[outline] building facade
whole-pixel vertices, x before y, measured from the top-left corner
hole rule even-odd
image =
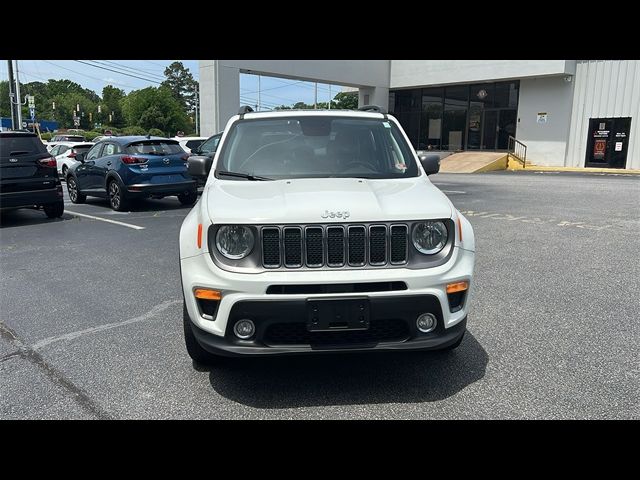
[[[527,146],[527,160],[538,165],[640,169],[640,60],[421,60],[335,61],[200,61],[202,127],[205,134],[211,134],[223,128],[226,121],[238,110],[239,92],[239,72],[249,72],[288,78],[335,83],[359,89],[359,104],[377,104],[385,106],[400,121],[417,150],[472,151],[507,151],[511,136]]]

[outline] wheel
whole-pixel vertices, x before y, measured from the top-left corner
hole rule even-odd
[[[118,181],[114,179],[109,182],[107,189],[110,205],[113,210],[118,211],[123,211],[127,208],[128,204],[125,194]]]
[[[205,365],[211,365],[215,363],[218,357],[203,349],[197,341],[193,332],[190,318],[185,303],[183,303],[183,322],[185,342],[187,351],[192,360],[198,364]]]
[[[190,192],[183,194],[178,195],[178,199],[182,205],[189,206],[194,205],[197,200],[197,191],[190,191]]]
[[[85,203],[86,199],[86,195],[80,193],[78,189],[77,183],[75,178],[70,175],[67,179],[67,187],[69,196],[73,204],[80,204]]]
[[[62,176],[66,178],[68,170],[68,167],[65,165],[63,165],[62,170]]]
[[[49,204],[45,204],[43,207],[44,211],[48,218],[58,218],[62,216],[64,212],[64,204],[63,200],[58,202]]]
[[[453,350],[457,348],[461,343],[464,337],[466,330],[465,330],[456,341],[452,344],[445,347],[439,350],[444,352]]]

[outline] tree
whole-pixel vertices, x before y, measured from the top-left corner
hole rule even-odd
[[[108,85],[102,89],[101,113],[96,115],[101,123],[105,123],[114,127],[121,127],[125,126],[125,120],[122,111],[121,103],[126,95],[124,90]],[[109,121],[109,115],[112,114],[111,121]]]
[[[338,92],[332,101],[332,108],[339,109],[358,109],[358,92]]]
[[[168,88],[171,92],[174,98],[178,100],[185,111],[190,114],[195,111],[196,99],[197,83],[190,72],[181,62],[177,61],[169,65],[164,71],[166,79],[161,85]]]
[[[173,97],[172,92],[167,88],[162,86],[158,88],[151,87],[131,92],[121,100],[122,111],[127,124],[131,126],[139,126],[146,130],[157,128],[171,135],[179,130],[190,131],[190,124],[186,113],[177,99]]]

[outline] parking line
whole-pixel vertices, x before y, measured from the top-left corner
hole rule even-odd
[[[444,193],[461,194],[466,194],[466,192],[465,191],[451,190],[440,190]]]
[[[69,213],[69,214],[81,217],[85,217],[91,219],[101,221],[118,225],[130,228],[137,230],[142,230],[146,228],[144,227],[117,221],[89,215],[71,211],[65,209],[65,213]]]

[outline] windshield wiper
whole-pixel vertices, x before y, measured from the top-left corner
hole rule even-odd
[[[255,181],[268,181],[273,179],[265,177],[259,176],[238,172],[221,171],[217,171],[218,175],[222,175],[240,178],[244,178],[248,180]]]

